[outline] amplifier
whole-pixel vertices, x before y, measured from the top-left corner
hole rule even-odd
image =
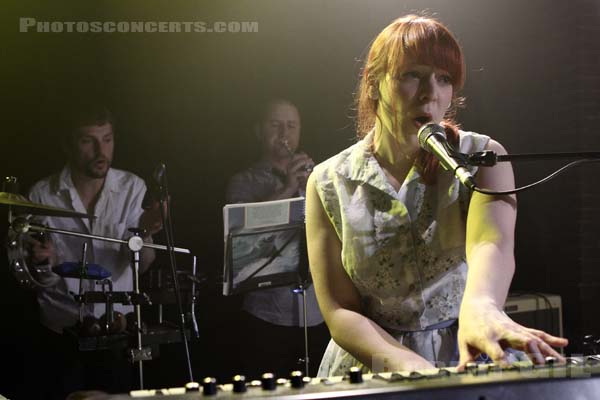
[[[510,293],[504,306],[504,310],[514,321],[527,327],[542,330],[553,335],[563,337],[563,331],[561,298],[560,295],[540,293]]]

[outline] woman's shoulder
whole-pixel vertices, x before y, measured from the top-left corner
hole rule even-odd
[[[462,153],[470,153],[482,151],[486,149],[491,139],[490,136],[470,131],[458,130],[459,136],[459,151]]]
[[[350,168],[353,159],[357,150],[361,151],[362,145],[362,141],[359,141],[315,166],[313,172],[317,178],[320,177],[328,176],[335,172],[340,172]]]

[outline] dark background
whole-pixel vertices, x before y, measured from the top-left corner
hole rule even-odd
[[[177,246],[190,248],[198,256],[200,271],[208,276],[197,309],[202,337],[191,344],[196,380],[209,374],[226,380],[236,373],[239,338],[235,323],[238,299],[219,296],[223,246],[222,209],[227,179],[259,155],[252,136],[252,124],[258,103],[275,94],[293,99],[302,114],[302,147],[317,161],[322,161],[354,142],[352,100],[362,60],[373,37],[393,19],[406,13],[423,11],[440,19],[454,32],[464,49],[467,61],[466,108],[458,114],[464,128],[493,136],[512,153],[600,150],[598,133],[600,86],[600,2],[593,0],[554,1],[550,0],[413,0],[399,1],[317,0],[259,1],[183,1],[145,1],[45,2],[5,1],[1,27],[2,119],[0,174],[18,176],[24,193],[33,182],[61,169],[64,161],[59,144],[57,118],[73,96],[90,95],[106,99],[116,116],[117,143],[114,166],[148,177],[159,160],[166,162],[170,184]],[[568,353],[581,351],[581,335],[600,332],[598,317],[600,273],[600,190],[597,185],[600,165],[587,163],[519,196],[516,257],[518,269],[511,289],[562,295],[565,334],[571,341]],[[40,21],[258,21],[257,33],[19,33],[19,17],[33,17]],[[3,332],[6,357],[14,360],[14,380],[5,384],[7,394],[19,379],[19,368],[33,361],[20,358],[22,346],[27,346],[27,330],[36,316],[31,294],[16,287],[5,267],[2,274]],[[147,367],[151,386],[180,385],[187,380],[179,346],[165,346],[160,358]],[[533,182],[562,165],[559,161],[514,163],[517,185]]]

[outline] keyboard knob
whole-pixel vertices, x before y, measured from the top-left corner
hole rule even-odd
[[[545,365],[549,367],[553,367],[557,362],[558,361],[556,357],[551,356],[547,356],[546,358],[545,356]]]
[[[247,388],[246,387],[246,380],[245,376],[241,375],[237,375],[233,377],[233,392],[236,393],[242,393],[246,392]]]
[[[303,375],[301,371],[293,371],[290,375],[290,383],[292,388],[299,389],[304,387],[304,382]]]
[[[261,377],[261,386],[263,390],[267,390],[271,391],[276,389],[276,385],[277,385],[275,377],[273,373],[264,373]]]
[[[349,371],[349,373],[350,383],[354,384],[358,384],[363,382],[362,371],[360,368],[356,367],[351,367]]]
[[[478,364],[474,362],[470,362],[466,364],[465,369],[468,372],[473,373],[477,373],[478,369]]]
[[[199,392],[200,390],[200,384],[196,382],[187,382],[185,386],[185,391],[188,392]]]
[[[207,377],[202,381],[203,393],[206,396],[212,395],[216,395],[217,391],[217,382],[215,378],[211,377]]]
[[[492,367],[491,364],[483,364],[480,369],[479,367],[476,369],[477,375],[484,375],[489,373]]]

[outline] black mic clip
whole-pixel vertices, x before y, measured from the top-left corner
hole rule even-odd
[[[470,154],[464,155],[466,164],[470,165],[483,166],[494,166],[498,162],[498,158],[496,152],[489,150],[485,150],[487,151],[478,152]]]
[[[444,148],[450,157],[457,161],[459,165],[459,166],[464,167],[467,165],[472,165],[469,160],[470,156],[471,155],[467,154],[456,151],[454,147],[448,143],[445,139],[442,143]]]

